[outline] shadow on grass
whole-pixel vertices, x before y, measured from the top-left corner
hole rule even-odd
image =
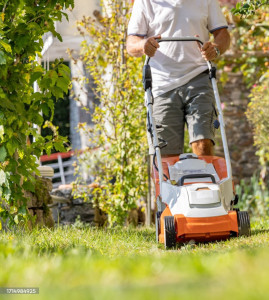
[[[142,232],[140,233],[144,240],[145,239],[147,241],[154,241],[156,240],[156,236],[155,231],[149,229],[149,230],[144,231],[140,231]]]
[[[269,233],[269,229],[252,229],[251,232],[252,237],[254,235],[256,235],[265,233]]]

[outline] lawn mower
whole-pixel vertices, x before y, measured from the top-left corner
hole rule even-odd
[[[214,122],[215,128],[220,128],[225,158],[214,156],[198,156],[192,152],[165,158],[161,158],[161,149],[166,143],[157,136],[155,121],[153,117],[153,105],[154,99],[152,93],[152,82],[151,69],[149,63],[151,57],[146,57],[145,64],[143,70],[143,85],[145,90],[148,124],[148,130],[150,133],[155,151],[153,159],[153,174],[155,185],[157,205],[156,222],[156,238],[157,242],[164,243],[165,248],[170,248],[175,247],[177,243],[182,244],[192,241],[199,242],[205,242],[229,239],[230,237],[247,236],[251,235],[250,226],[250,220],[247,212],[234,207],[238,203],[238,198],[234,191],[230,158],[228,148],[222,111],[216,80],[216,69],[211,62],[207,62],[208,68],[216,102],[218,118]],[[196,42],[203,45],[202,41],[195,37],[187,37],[173,38],[163,38],[156,40],[160,43],[163,42]]]

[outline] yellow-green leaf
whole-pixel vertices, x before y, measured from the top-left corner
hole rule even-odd
[[[5,50],[6,51],[10,53],[11,52],[12,52],[11,46],[2,40],[0,38],[0,44]]]

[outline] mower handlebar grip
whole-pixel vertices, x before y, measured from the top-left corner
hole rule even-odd
[[[212,181],[212,183],[216,183],[215,177],[211,174],[187,174],[189,175],[184,175],[179,179],[178,184],[179,186],[183,186],[184,184],[185,179],[189,179],[206,178],[210,177]]]
[[[165,37],[160,39],[156,39],[156,40],[158,43],[163,42],[179,42],[194,41],[199,42],[202,46],[203,44],[203,43],[199,38],[190,36],[185,36],[187,37]]]

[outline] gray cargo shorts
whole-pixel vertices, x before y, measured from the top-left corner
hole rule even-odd
[[[211,139],[214,144],[215,129],[213,123],[217,116],[214,93],[209,75],[205,73],[201,73],[186,84],[165,93],[155,98],[153,106],[153,115],[156,124],[158,137],[163,140],[165,140],[168,144],[165,148],[161,149],[161,154],[179,154],[183,153],[184,145],[184,127],[186,122],[189,134],[189,142],[191,143],[203,139]],[[151,138],[148,132],[149,154],[154,154],[154,149]]]

